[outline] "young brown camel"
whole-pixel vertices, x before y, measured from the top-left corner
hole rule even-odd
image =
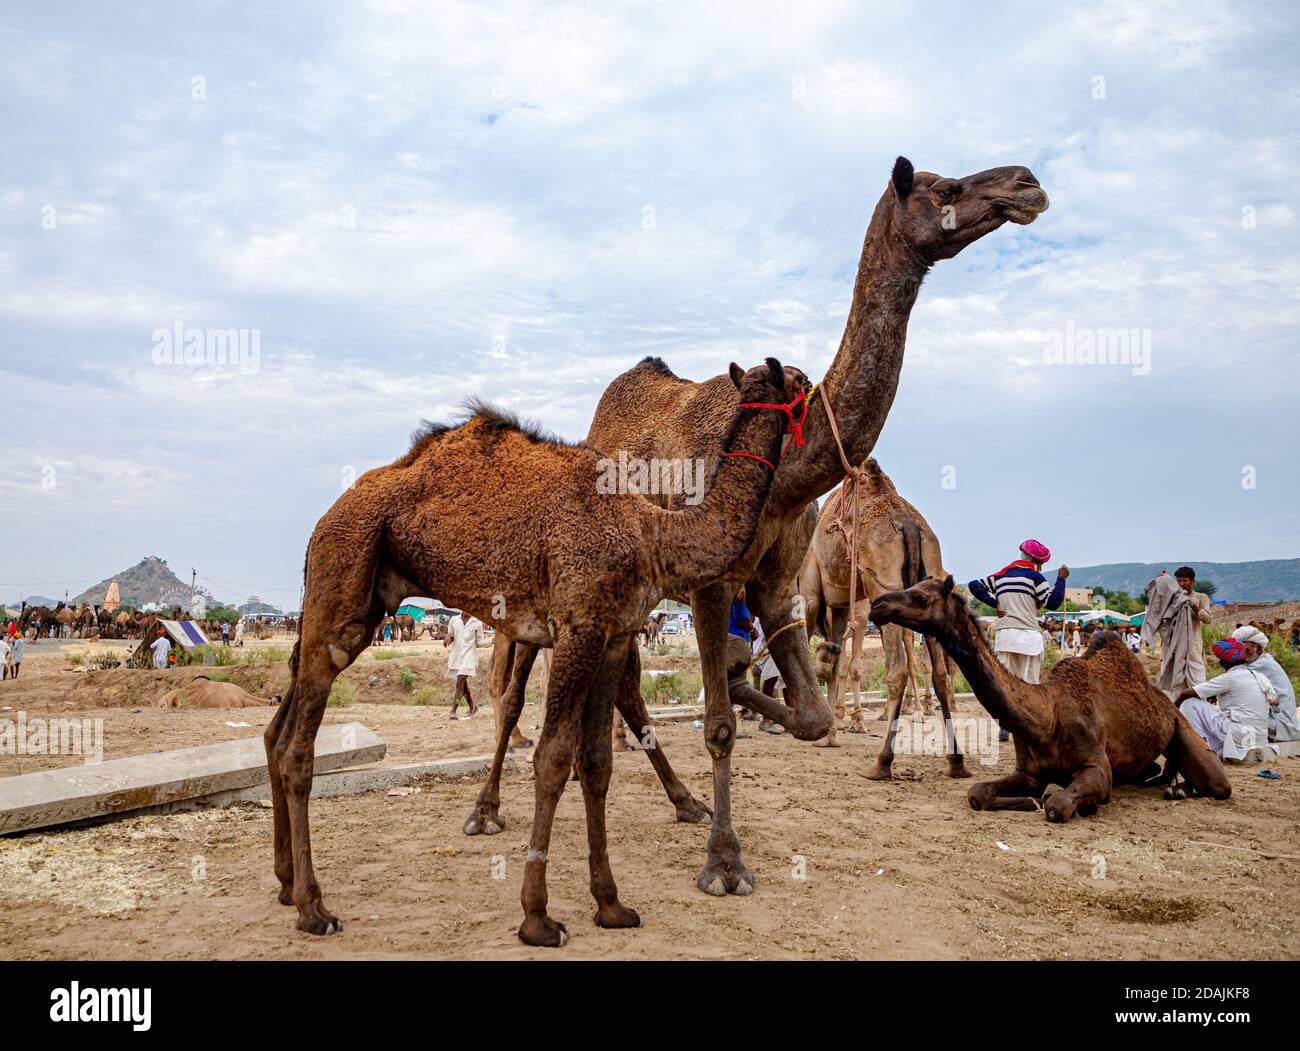
[[[637,926],[640,917],[620,903],[606,852],[604,810],[612,760],[610,740],[613,695],[626,668],[629,639],[667,590],[685,591],[723,572],[752,541],[774,473],[786,417],[760,407],[784,400],[785,382],[779,363],[772,359],[746,373],[733,364],[729,380],[741,395],[701,502],[680,512],[665,511],[636,494],[609,490],[597,450],[553,442],[494,409],[479,407],[461,427],[424,426],[403,458],[363,475],[319,520],[307,548],[303,611],[291,660],[289,692],[264,734],[273,799],[275,863],[282,903],[297,906],[299,929],[315,934],[334,934],[342,925],[324,906],[311,861],[308,815],[315,738],[333,681],[369,645],[377,622],[407,594],[435,594],[453,606],[493,621],[511,637],[554,650],[543,733],[535,754],[535,815],[523,880],[521,940],[554,947],[567,941],[567,929],[547,916],[545,874],[554,810],[575,760],[581,777],[587,819],[591,886],[600,927]]]
[[[999,663],[962,599],[955,592],[951,575],[942,580],[930,577],[910,588],[880,595],[871,603],[871,617],[877,624],[896,624],[938,639],[962,670],[981,704],[1014,738],[1017,769],[1007,777],[974,785],[967,796],[973,810],[1043,810],[1049,822],[1066,822],[1076,814],[1089,817],[1110,800],[1113,784],[1149,784],[1160,771],[1155,760],[1162,755],[1167,759],[1160,783],[1181,773],[1196,790],[1217,800],[1227,799],[1232,791],[1221,764],[1164,693],[1152,686],[1137,659],[1113,632],[1099,633],[1082,657],[1063,659],[1053,666],[1040,686],[1018,680]],[[1063,786],[1040,802],[1049,784]]]
[[[816,530],[798,579],[809,635],[816,629],[832,647],[840,646],[845,636],[850,606],[850,560],[847,534],[853,499],[860,499],[858,613],[864,629],[868,602],[887,591],[908,588],[928,576],[946,577],[938,539],[918,510],[902,497],[873,457],[863,462],[858,482],[847,482],[822,506]],[[911,660],[912,634],[894,624],[880,627],[886,667],[888,728],[880,754],[865,776],[873,780],[888,780],[892,777],[893,741],[907,680],[915,681]],[[934,684],[946,730],[948,777],[970,777],[951,727],[952,687],[943,650],[933,637],[925,636]],[[837,686],[841,687],[852,654],[840,652]],[[826,743],[834,743],[834,724]]]

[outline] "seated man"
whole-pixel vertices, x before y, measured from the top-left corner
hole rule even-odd
[[[1278,697],[1270,706],[1268,716],[1268,740],[1286,742],[1300,741],[1300,724],[1297,720],[1297,712],[1295,692],[1288,675],[1274,657],[1266,651],[1269,644],[1269,636],[1252,625],[1244,625],[1233,632],[1233,638],[1242,643],[1250,669],[1265,675]]]
[[[1246,650],[1237,639],[1225,639],[1214,643],[1212,649],[1225,671],[1222,675],[1183,689],[1175,695],[1174,701],[1194,729],[1221,759],[1241,761],[1252,748],[1266,746],[1268,738],[1268,711],[1276,693],[1266,677],[1246,667]],[[1208,702],[1210,698],[1217,699],[1218,708]]]

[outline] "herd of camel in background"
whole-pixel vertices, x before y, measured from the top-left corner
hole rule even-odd
[[[84,640],[105,639],[142,639],[151,633],[159,620],[194,621],[210,639],[220,639],[222,620],[195,617],[178,606],[147,612],[138,608],[120,607],[115,610],[86,603],[73,607],[60,602],[53,608],[43,605],[31,606],[23,602],[16,623],[19,631],[25,634],[31,629],[33,638],[51,638],[62,634],[67,627],[67,637]],[[297,618],[258,617],[246,622],[245,630],[255,638],[262,639],[270,638],[278,630],[290,635],[297,634]]]

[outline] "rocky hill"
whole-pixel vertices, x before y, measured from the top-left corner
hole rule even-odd
[[[191,587],[172,572],[165,561],[155,556],[148,556],[135,565],[103,580],[70,600],[72,606],[85,602],[95,605],[102,603],[112,580],[117,579],[122,604],[138,607],[148,603],[189,605],[192,597]],[[214,599],[202,587],[196,591],[205,596],[210,604]]]

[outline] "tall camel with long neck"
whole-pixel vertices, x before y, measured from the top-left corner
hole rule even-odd
[[[798,586],[805,610],[805,622],[810,635],[814,628],[838,651],[847,631],[853,588],[858,602],[858,620],[864,629],[869,601],[884,592],[912,586],[927,576],[946,577],[938,539],[920,512],[901,495],[873,457],[865,460],[856,479],[830,495],[819,513],[817,527],[800,572]],[[872,780],[889,780],[892,776],[894,731],[904,697],[904,684],[913,676],[911,632],[890,624],[880,629],[886,667],[887,702],[884,717],[888,723],[884,744],[874,765],[863,775]],[[952,684],[943,652],[936,639],[924,635],[946,734],[948,777],[970,777],[951,727]],[[852,582],[849,545],[845,524],[850,521],[852,501],[860,500],[858,547],[859,581]],[[847,669],[851,656],[846,648],[840,652],[834,688],[843,688],[846,672],[860,676],[856,669]],[[826,743],[834,743],[834,728]]]
[[[600,927],[636,927],[639,916],[619,902],[606,850],[604,814],[611,764],[612,701],[628,663],[629,641],[665,593],[689,590],[722,574],[751,543],[773,479],[787,417],[764,407],[785,400],[785,378],[779,362],[770,360],[748,373],[733,365],[728,380],[739,395],[701,502],[680,511],[665,509],[611,481],[598,450],[555,442],[491,408],[480,408],[461,427],[425,426],[404,458],[365,474],[320,518],[307,548],[303,610],[290,666],[290,689],[264,734],[274,809],[275,870],[281,884],[280,901],[298,907],[298,928],[314,934],[334,934],[342,925],[325,907],[312,865],[308,820],[315,738],[334,680],[370,644],[379,621],[408,594],[427,594],[496,624],[507,636],[554,650],[543,732],[535,754],[536,804],[522,891],[525,916],[518,935],[528,944],[556,946],[568,940],[566,928],[547,916],[545,875],[554,811],[573,765],[580,773],[587,817],[591,886]]]
[[[849,464],[859,464],[871,453],[893,401],[902,365],[908,319],[925,275],[935,263],[950,258],[1008,221],[1026,225],[1049,206],[1047,197],[1028,168],[1001,167],[956,179],[916,170],[901,156],[876,206],[865,237],[844,336],[803,426],[806,444],[792,443],[780,465],[754,539],[720,579],[689,594],[699,646],[706,698],[705,739],[713,764],[714,814],[705,863],[696,884],[710,894],[749,894],[756,881],[743,861],[731,814],[730,758],[735,738],[734,702],[785,726],[797,739],[814,740],[828,734],[833,715],[818,686],[803,625],[779,631],[795,620],[793,586],[816,521],[809,503],[831,490],[845,474],[821,395],[829,397]],[[647,359],[613,381],[598,406],[587,440],[612,456],[622,449],[631,457],[708,457],[717,453],[736,403],[735,391],[723,376],[697,383],[679,378],[659,359]],[[743,584],[750,609],[761,619],[793,708],[765,696],[737,676],[728,682],[726,642],[730,601]]]
[[[1114,632],[1099,633],[1083,657],[1057,662],[1040,685],[1022,682],[999,663],[949,577],[926,579],[909,589],[881,594],[871,603],[871,619],[878,624],[898,625],[934,638],[954,658],[981,704],[1014,737],[1016,770],[1006,777],[973,785],[967,798],[975,810],[1043,810],[1048,821],[1064,823],[1076,815],[1089,816],[1110,800],[1113,784],[1146,784],[1161,772],[1156,761],[1162,754],[1167,759],[1161,782],[1181,773],[1202,794],[1223,800],[1232,792],[1222,765],[1164,693],[1152,686],[1137,659]],[[1053,783],[1062,789],[1042,798]]]

